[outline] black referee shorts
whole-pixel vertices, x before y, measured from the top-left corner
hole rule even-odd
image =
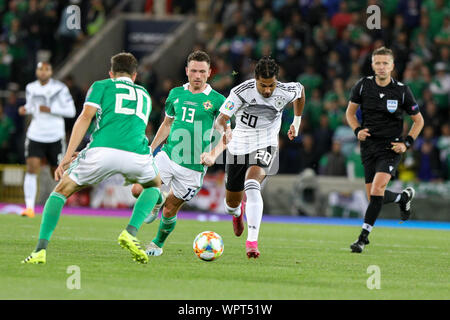
[[[393,178],[396,174],[398,166],[403,156],[391,150],[392,145],[391,144],[392,140],[388,140],[376,141],[367,140],[365,141],[361,142],[361,156],[365,174],[365,183],[368,184],[373,182],[374,177],[377,172],[382,172],[390,174]]]
[[[226,163],[225,167],[226,179],[225,185],[227,191],[238,192],[244,190],[245,176],[248,168],[252,166],[257,166],[263,168],[267,175],[274,175],[278,170],[278,155],[277,148],[269,146],[269,147],[257,150],[245,155],[232,155],[227,149],[226,156]]]
[[[50,166],[54,167],[58,166],[59,162],[64,155],[65,150],[65,143],[61,140],[55,142],[49,143],[44,143],[31,140],[27,138],[25,141],[25,158],[34,157],[42,158],[46,158]]]

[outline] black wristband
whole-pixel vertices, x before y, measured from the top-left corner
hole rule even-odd
[[[357,127],[354,131],[355,136],[358,137],[358,134],[361,129],[362,131],[362,127],[358,126],[360,127]]]
[[[412,136],[408,135],[405,139],[405,145],[407,148],[408,149],[412,146],[414,142],[414,138]]]

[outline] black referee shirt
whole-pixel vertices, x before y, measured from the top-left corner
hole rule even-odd
[[[415,115],[419,113],[419,108],[411,91],[408,86],[391,78],[391,82],[387,86],[383,87],[376,84],[374,76],[369,76],[361,79],[355,84],[351,91],[350,101],[360,105],[362,116],[361,128],[368,128],[372,138],[383,138],[393,140],[397,138],[403,142],[402,134],[403,128],[403,111],[410,115]]]

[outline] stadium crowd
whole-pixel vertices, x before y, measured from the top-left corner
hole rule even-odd
[[[280,137],[280,173],[296,174],[309,167],[319,174],[363,177],[358,142],[344,118],[351,87],[363,76],[371,74],[371,53],[375,47],[388,46],[395,54],[395,78],[409,85],[425,119],[425,128],[412,149],[407,151],[399,168],[399,179],[403,181],[441,182],[450,179],[450,43],[450,0],[393,0],[389,1],[329,0],[277,0],[231,1],[219,0],[211,2],[210,36],[207,41],[200,42],[195,46],[206,51],[212,56],[212,73],[209,83],[218,91],[226,96],[234,85],[253,77],[254,65],[259,58],[268,55],[275,58],[280,65],[279,81],[300,81],[306,89],[306,103],[300,137],[290,142],[286,135],[293,116],[292,108],[285,109]],[[55,64],[60,63],[79,42],[98,31],[104,21],[104,16],[112,7],[112,2],[103,0],[41,1],[0,0],[0,14],[2,18],[0,45],[0,90],[10,88],[13,82],[22,90],[25,84],[34,80],[35,61],[29,53],[44,49],[54,52],[50,60]],[[14,90],[9,90],[8,96],[0,102],[0,162],[23,162],[24,119],[18,116],[17,107],[23,103]],[[137,80],[146,87],[152,96],[154,110],[148,130],[150,136],[155,133],[163,116],[164,102],[170,88],[185,82],[182,71],[178,79],[168,79],[162,74],[155,74],[149,65]],[[78,34],[67,33],[58,19],[59,14],[70,2],[83,4],[82,31]],[[366,26],[366,8],[373,4],[381,6],[381,29],[368,30]],[[64,81],[70,89],[79,113],[89,84],[75,84],[69,76]],[[140,1],[144,10],[149,10],[152,1]],[[190,12],[196,4],[190,1],[191,6],[174,12]],[[74,120],[67,119],[68,134]],[[405,133],[410,124],[405,122]]]

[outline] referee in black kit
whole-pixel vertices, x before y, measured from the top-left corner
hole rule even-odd
[[[399,204],[401,213],[401,220],[407,220],[410,216],[411,202],[415,194],[414,188],[408,187],[400,193],[395,193],[385,189],[392,176],[394,176],[403,154],[413,144],[423,127],[424,121],[417,104],[408,86],[391,78],[391,73],[394,67],[394,59],[392,51],[384,46],[372,52],[372,68],[376,76],[363,77],[352,88],[350,100],[346,112],[347,120],[361,144],[361,157],[364,168],[366,189],[369,202],[365,215],[360,236],[350,247],[352,252],[361,253],[365,245],[369,244],[368,236],[371,231],[380,212],[383,204],[395,202]],[[407,113],[413,120],[413,124],[407,136],[402,138],[403,124],[403,112]],[[362,124],[358,122],[356,115],[359,106],[362,114]]]

